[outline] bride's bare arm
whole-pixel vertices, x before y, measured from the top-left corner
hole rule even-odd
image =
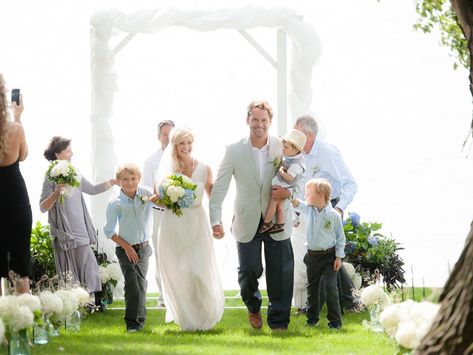
[[[213,178],[212,171],[209,166],[206,166],[207,170],[207,180],[205,184],[205,190],[206,192],[208,197],[210,197],[211,192],[213,185]]]

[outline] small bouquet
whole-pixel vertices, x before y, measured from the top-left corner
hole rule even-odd
[[[113,303],[113,290],[116,286],[118,282],[122,277],[122,272],[119,263],[114,262],[110,263],[106,263],[99,266],[100,273],[102,285],[102,304],[105,305]]]
[[[168,209],[172,210],[172,212],[178,216],[182,216],[182,208],[188,208],[192,206],[196,197],[194,191],[197,187],[197,185],[193,183],[191,179],[184,175],[176,173],[166,178],[159,187],[159,198],[157,203],[163,205]]]
[[[54,160],[50,165],[46,173],[48,180],[57,184],[66,184],[72,187],[76,187],[80,186],[80,182],[77,179],[77,175],[76,170],[72,164],[66,160]],[[59,202],[64,205],[64,191],[61,191]]]

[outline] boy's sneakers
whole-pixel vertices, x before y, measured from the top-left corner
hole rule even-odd
[[[328,327],[331,329],[333,329],[337,330],[341,329],[342,325],[339,323],[330,323],[332,322],[328,323]]]
[[[127,333],[135,333],[139,331],[139,328],[133,327],[127,329]]]

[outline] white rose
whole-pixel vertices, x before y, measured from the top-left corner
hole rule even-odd
[[[171,201],[173,202],[177,202],[179,198],[183,196],[185,192],[185,191],[182,187],[176,186],[169,186],[169,187],[167,190],[167,194],[168,194]]]

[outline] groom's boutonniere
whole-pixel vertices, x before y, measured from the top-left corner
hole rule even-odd
[[[314,177],[320,170],[321,169],[317,166],[313,166],[311,169],[312,177]]]
[[[279,168],[281,164],[281,157],[278,156],[276,157],[270,162],[275,168]]]
[[[144,204],[148,202],[149,202],[149,198],[147,196],[143,195],[137,197],[140,199],[140,200],[142,204]]]
[[[326,220],[324,226],[325,229],[331,229],[332,225],[332,222],[328,220]]]

